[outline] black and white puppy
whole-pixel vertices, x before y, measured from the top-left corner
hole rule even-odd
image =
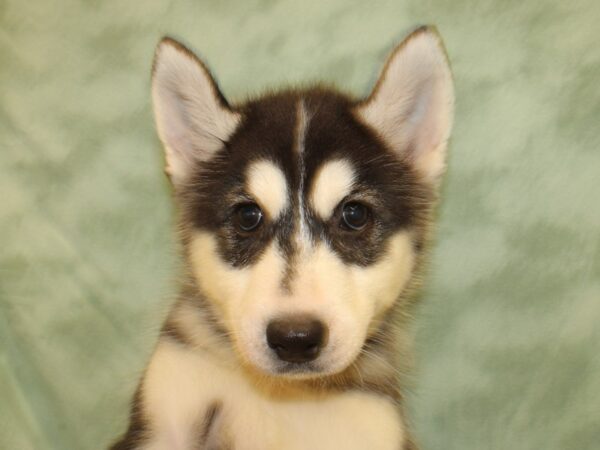
[[[180,216],[180,235],[187,269],[178,297],[167,318],[155,350],[134,397],[129,428],[112,449],[177,450],[204,449],[262,450],[281,449],[403,450],[415,448],[404,421],[398,373],[405,358],[405,330],[428,233],[430,219],[442,173],[453,114],[453,87],[448,61],[439,36],[432,27],[421,27],[410,34],[390,55],[370,96],[359,101],[330,88],[286,90],[236,105],[228,104],[204,63],[180,43],[165,37],[157,47],[153,68],[152,93],[157,129],[166,153],[166,171],[171,180]]]

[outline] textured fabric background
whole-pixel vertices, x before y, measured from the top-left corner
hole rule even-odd
[[[149,98],[149,74],[154,45],[165,32],[180,37],[206,58],[228,96],[237,100],[270,86],[323,79],[358,94],[367,94],[388,50],[410,29],[425,22],[439,25],[453,64],[457,89],[456,122],[435,248],[418,321],[416,382],[409,400],[417,433],[425,450],[591,450],[600,448],[600,7],[598,0],[572,1],[527,0],[297,1],[39,1],[0,0],[0,449],[101,449],[124,428],[127,401],[155,341],[157,328],[173,289],[177,263],[168,186],[162,173],[162,155],[153,128]]]

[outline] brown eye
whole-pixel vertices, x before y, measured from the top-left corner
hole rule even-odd
[[[263,214],[261,210],[258,205],[254,204],[245,204],[237,208],[236,214],[236,219],[238,227],[243,231],[248,232],[254,231],[258,228],[262,221]]]
[[[342,225],[352,230],[358,231],[362,229],[367,225],[369,218],[369,211],[367,207],[359,203],[355,202],[349,202],[344,205],[342,211]]]

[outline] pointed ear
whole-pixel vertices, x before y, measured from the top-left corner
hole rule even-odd
[[[356,108],[357,115],[374,129],[393,150],[415,167],[425,180],[436,183],[444,172],[446,148],[452,124],[454,96],[451,73],[443,44],[436,30],[431,27],[421,27],[413,32],[399,45],[395,48],[384,67],[372,94]]]
[[[165,148],[166,164],[166,171],[175,185],[184,182],[194,164],[198,161],[208,160],[216,151],[220,149],[232,134],[240,121],[239,114],[231,110],[206,66],[189,50],[178,42],[170,38],[163,38],[157,47],[153,64],[152,81],[152,95],[155,120],[159,136]]]

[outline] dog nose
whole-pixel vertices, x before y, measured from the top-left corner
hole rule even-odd
[[[296,316],[272,320],[268,325],[266,333],[269,347],[273,349],[280,360],[297,363],[307,362],[316,359],[321,349],[325,344],[327,332],[326,328],[320,321],[308,316]]]

